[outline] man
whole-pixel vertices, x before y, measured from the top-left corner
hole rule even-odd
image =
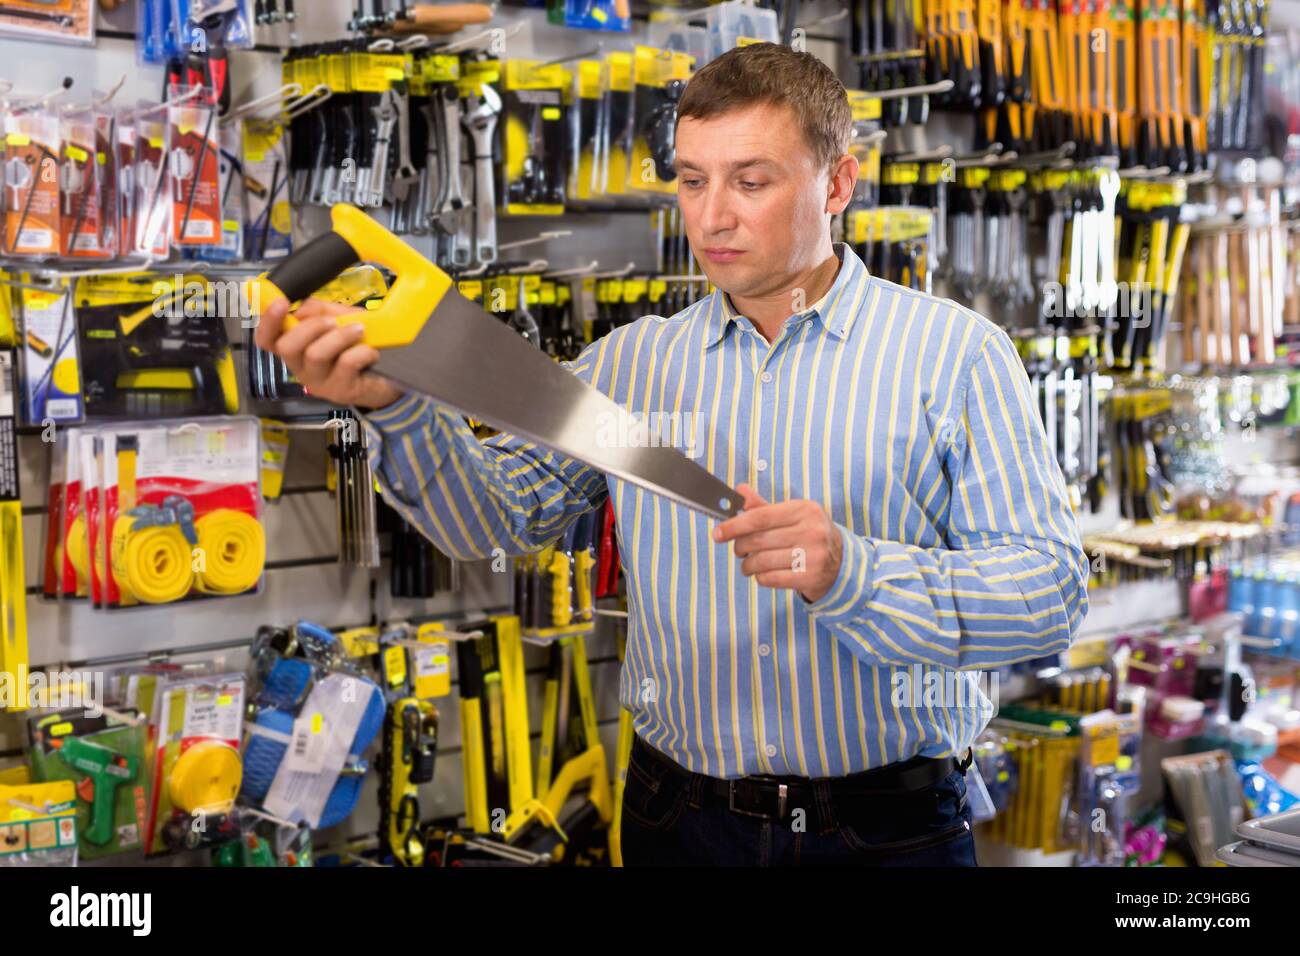
[[[307,320],[280,336],[284,305],[269,309],[256,335],[320,398],[362,408],[384,497],[456,559],[539,549],[612,496],[629,598],[629,642],[619,690],[637,731],[623,806],[622,843],[626,863],[975,865],[964,778],[972,742],[992,713],[977,673],[1063,650],[1086,611],[1086,558],[1021,365],[1005,333],[963,307],[871,277],[850,248],[831,243],[830,222],[851,200],[858,164],[847,152],[852,123],[844,87],[816,58],[767,43],[732,50],[700,70],[682,94],[677,135],[678,196],[692,251],[718,290],[672,317],[646,316],[590,345],[571,366],[572,372],[636,413],[673,413],[696,426],[684,443],[700,463],[745,495],[745,512],[721,523],[507,434],[480,444],[458,416],[362,371],[377,358],[338,309],[309,301],[298,314]]]

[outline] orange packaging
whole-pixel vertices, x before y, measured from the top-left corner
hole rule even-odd
[[[33,105],[16,105],[4,117],[4,160],[3,173],[5,216],[4,254],[23,256],[54,256],[60,253],[59,118],[55,112]]]
[[[113,255],[115,250],[106,248],[102,208],[106,181],[111,174],[107,161],[107,154],[100,144],[95,114],[88,109],[65,114],[62,121],[62,147],[60,216],[62,240],[62,256],[104,258]]]
[[[172,244],[176,246],[220,245],[222,234],[218,132],[216,108],[208,105],[204,96],[200,95],[169,107],[169,120],[171,140],[172,210]],[[171,99],[179,100],[182,96],[172,95]]]

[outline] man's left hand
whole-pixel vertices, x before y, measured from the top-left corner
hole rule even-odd
[[[733,541],[736,556],[742,559],[742,572],[766,587],[795,589],[809,602],[814,602],[826,594],[836,579],[841,565],[842,545],[838,529],[823,506],[811,500],[794,500],[773,504],[768,503],[752,487],[742,484],[735,489],[744,497],[744,513],[720,523],[714,530],[714,540],[720,542]]]

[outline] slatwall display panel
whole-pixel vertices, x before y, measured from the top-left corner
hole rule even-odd
[[[463,564],[460,593],[423,600],[391,598],[387,565],[372,571],[338,564],[334,499],[325,491],[326,435],[322,430],[294,430],[282,498],[265,506],[269,562],[262,591],[257,595],[111,613],[94,611],[84,602],[49,603],[32,593],[28,601],[29,638],[34,666],[162,652],[197,644],[251,639],[259,625],[306,618],[337,627],[426,616],[470,616],[482,609],[505,611],[511,598],[510,574],[493,573],[489,562]],[[158,99],[162,93],[162,69],[137,63],[132,35],[133,15],[128,8],[111,16],[94,48],[74,48],[0,37],[0,62],[21,66],[0,75],[14,82],[14,95],[42,94],[73,78],[68,101],[84,100],[126,78],[115,102]],[[598,259],[600,269],[617,269],[633,262],[642,271],[653,265],[654,245],[646,211],[632,210],[500,219],[497,230],[500,243],[536,238],[545,229],[569,234],[523,246],[513,256],[546,259],[552,269],[572,268]],[[564,29],[547,23],[542,11],[500,8],[492,26],[522,27],[507,40],[506,57],[548,59],[626,49],[647,39],[647,23],[637,20],[630,35],[606,35]],[[39,585],[50,450],[37,432],[20,438],[25,568],[30,592]],[[452,696],[439,700],[440,732],[435,780],[420,789],[424,816],[444,816],[463,812],[459,716],[455,683]],[[596,634],[586,639],[600,734],[612,761],[617,735],[619,669],[612,621],[603,618]],[[258,30],[258,51],[232,51],[233,100],[236,104],[275,91],[281,82],[278,49],[293,42],[287,25]],[[339,38],[354,6],[351,0],[316,0],[299,4],[298,43]],[[239,319],[227,317],[243,405],[240,413],[320,418],[327,407],[310,401],[275,406],[250,401]],[[371,773],[358,810],[345,824],[322,836],[322,843],[374,833],[378,824],[377,777]],[[534,762],[540,725],[547,652],[528,644],[525,654]],[[19,717],[0,714],[0,767],[12,763],[25,741]],[[294,209],[294,241],[302,243],[329,226],[326,209]],[[153,866],[204,865],[202,853],[152,859]],[[835,66],[840,51],[834,44],[817,41],[815,32],[808,48]],[[238,647],[215,654],[230,668],[244,668],[247,654]],[[838,10],[833,0],[806,5],[805,20]],[[105,860],[102,865],[141,863],[137,856]],[[428,239],[409,237],[408,241],[427,254]],[[184,269],[184,264],[160,268],[165,275]],[[848,30],[842,22],[825,31]]]
[[[439,712],[439,736],[433,781],[418,788],[422,817],[427,818],[460,815],[464,812],[464,796],[463,757],[459,708],[459,682],[454,680],[451,696],[436,700]],[[617,659],[600,659],[591,654],[592,691],[602,743],[612,766],[619,714],[618,691],[619,669]],[[531,769],[535,785],[545,676],[546,655],[539,648],[525,646],[526,681],[531,739]],[[321,834],[321,842],[328,843],[375,833],[379,826],[378,777],[372,773],[367,779],[357,809],[345,823]],[[457,675],[453,664],[453,679]]]

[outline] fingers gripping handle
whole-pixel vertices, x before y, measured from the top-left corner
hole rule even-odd
[[[279,296],[298,302],[337,277],[342,271],[364,260],[387,268],[395,277],[382,307],[357,314],[355,320],[364,326],[363,342],[379,349],[409,345],[452,285],[450,276],[356,207],[339,203],[331,209],[333,231],[298,250],[266,276],[257,281],[259,310]],[[285,330],[293,326],[291,315],[285,319]]]

